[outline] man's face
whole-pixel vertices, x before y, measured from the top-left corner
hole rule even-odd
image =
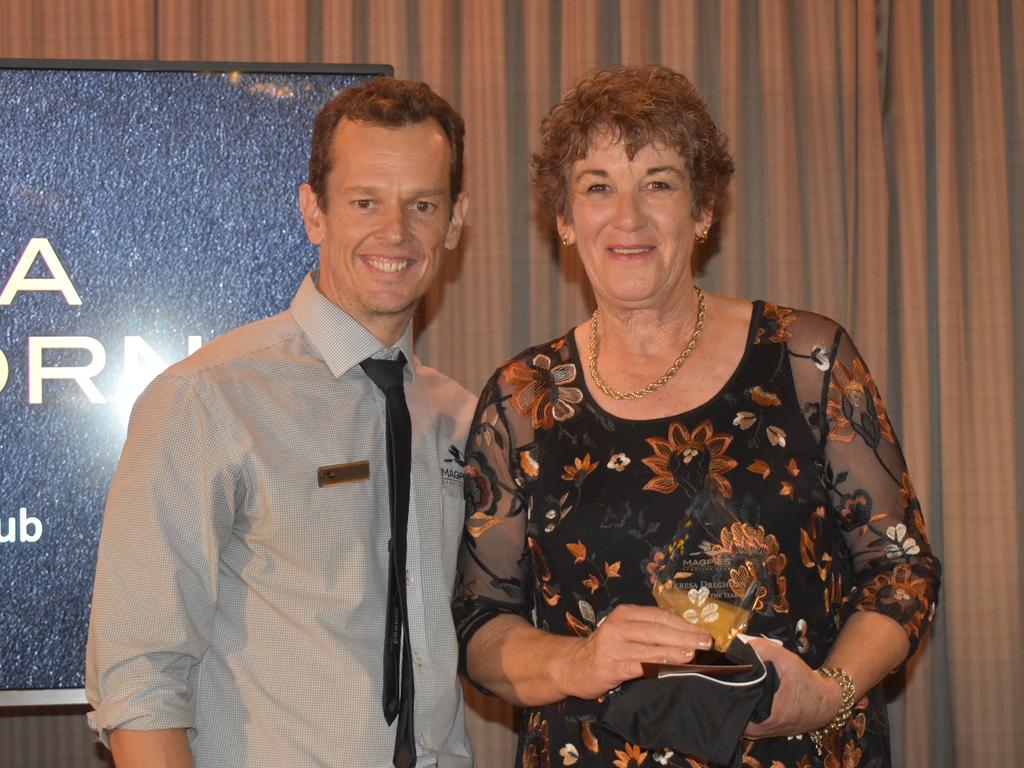
[[[443,131],[435,121],[394,128],[345,118],[339,123],[332,140],[332,166],[326,182],[326,211],[308,183],[300,188],[300,201],[309,240],[320,247],[320,291],[389,345],[400,337],[418,302],[436,276],[444,250],[457,247],[467,205],[466,195],[460,195],[452,209],[449,172],[452,153]]]

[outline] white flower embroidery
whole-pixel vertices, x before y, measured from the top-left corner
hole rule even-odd
[[[829,370],[831,366],[831,360],[825,347],[821,345],[817,345],[812,349],[811,358],[818,369],[824,372]]]
[[[916,555],[920,553],[920,549],[913,537],[906,538],[907,527],[902,523],[886,528],[886,536],[891,540],[885,547],[887,557],[892,559],[897,558]]]
[[[597,624],[596,615],[592,606],[586,600],[580,600],[578,604],[580,614],[584,619],[592,624]]]
[[[655,761],[660,765],[667,766],[669,760],[674,754],[674,750],[666,748],[655,752],[652,756]]]
[[[566,743],[559,751],[560,756],[563,758],[563,765],[568,766],[574,765],[578,761],[579,755],[577,748],[572,743]]]
[[[797,644],[798,651],[802,654],[806,654],[811,646],[807,638],[808,626],[807,621],[801,618],[796,624]]]
[[[774,446],[784,448],[786,445],[786,432],[778,426],[772,425],[767,427],[766,433],[770,443]]]
[[[607,468],[620,472],[624,470],[631,462],[630,458],[624,453],[619,452],[613,455],[607,463]]]
[[[753,412],[747,411],[738,411],[733,421],[733,425],[745,430],[751,427],[756,422],[757,418]]]
[[[719,617],[718,605],[713,601],[708,601],[709,593],[708,587],[704,586],[699,589],[690,589],[687,593],[688,601],[695,607],[686,610],[683,614],[683,618],[693,624],[710,623],[716,621]],[[695,609],[700,609],[700,613]]]

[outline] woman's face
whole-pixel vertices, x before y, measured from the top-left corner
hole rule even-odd
[[[592,143],[586,156],[570,167],[568,198],[572,221],[558,216],[558,230],[564,241],[576,245],[599,303],[610,308],[631,309],[658,308],[678,301],[691,287],[691,254],[696,232],[704,230],[710,223],[710,213],[695,221],[692,217],[690,187],[684,159],[676,150],[653,144],[646,146],[629,160],[623,144],[606,134],[600,134]]]

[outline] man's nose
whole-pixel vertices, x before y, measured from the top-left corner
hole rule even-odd
[[[405,241],[408,231],[406,212],[403,206],[390,204],[385,206],[382,212],[382,218],[378,231],[378,237],[389,244],[398,245]]]

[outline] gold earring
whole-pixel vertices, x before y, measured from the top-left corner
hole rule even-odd
[[[703,231],[696,235],[695,239],[697,243],[702,244],[706,242],[709,236],[710,226],[704,229]]]
[[[569,240],[568,238],[563,236],[561,239],[561,242],[563,246],[568,247],[569,245]]]

